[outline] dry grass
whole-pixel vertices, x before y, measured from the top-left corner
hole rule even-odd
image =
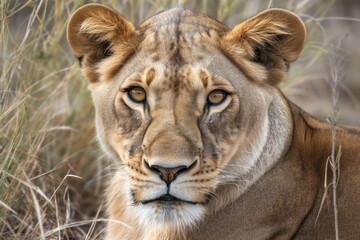
[[[112,173],[112,164],[102,156],[94,138],[94,114],[85,80],[80,76],[77,64],[70,52],[65,40],[66,21],[74,10],[89,1],[81,0],[58,1],[52,0],[0,0],[1,31],[0,36],[0,59],[1,65],[0,78],[0,239],[97,239],[101,234],[106,220],[103,215],[102,195],[106,178]],[[306,77],[311,79],[324,72],[324,68],[319,67],[326,59],[330,41],[329,30],[324,22],[328,20],[327,15],[331,9],[333,2],[300,0],[296,1],[248,1],[223,0],[201,1],[126,0],[122,1],[106,0],[96,2],[107,4],[121,11],[125,16],[136,24],[159,11],[167,9],[180,3],[186,7],[207,13],[231,26],[263,9],[270,7],[282,7],[299,13],[306,22],[309,35],[309,43],[298,62],[291,70],[285,89],[296,98],[293,89],[299,89],[299,84],[303,84],[301,78]],[[348,19],[334,19],[341,24],[360,21],[344,15]],[[350,119],[349,115],[344,115],[343,119]],[[356,95],[350,99],[358,101]],[[305,76],[304,71],[313,74]],[[358,82],[356,93],[360,88]]]

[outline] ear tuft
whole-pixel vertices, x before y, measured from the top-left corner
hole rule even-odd
[[[95,71],[95,65],[106,58],[110,57],[114,52],[114,48],[125,50],[121,54],[125,56],[129,56],[129,48],[132,44],[133,38],[135,31],[133,25],[129,22],[116,11],[108,7],[98,4],[88,4],[76,10],[70,19],[67,28],[67,38],[70,46],[74,54],[79,60],[81,66],[84,70],[86,76],[91,83],[98,79],[98,75]]]
[[[222,38],[222,45],[225,50],[235,62],[241,62],[240,65],[244,65],[244,58],[254,63],[262,65],[261,71],[266,70],[266,80],[262,77],[261,81],[268,81],[272,84],[276,84],[283,79],[290,63],[295,61],[303,48],[305,39],[305,28],[303,23],[299,17],[288,11],[280,9],[270,9],[260,13],[253,17],[238,25]],[[252,66],[256,69],[256,65],[248,62],[246,66]],[[254,73],[250,73],[252,79],[257,78]],[[249,72],[248,68],[246,71]]]
[[[94,40],[98,42],[111,41],[116,40],[116,36],[120,36],[122,38],[127,38],[134,30],[132,24],[127,21],[116,12],[108,8],[103,6],[91,5],[86,8],[85,14],[86,18],[76,27],[79,27],[78,31],[80,35],[84,35],[89,37],[93,37]],[[79,11],[84,11],[84,8]],[[92,7],[94,9],[88,9]]]

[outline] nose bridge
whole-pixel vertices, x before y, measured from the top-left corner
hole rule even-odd
[[[174,168],[182,165],[189,166],[195,161],[196,155],[196,144],[190,140],[179,134],[177,128],[172,130],[168,130],[164,132],[160,132],[154,140],[149,144],[147,156],[147,161],[152,165],[157,165],[168,168]]]
[[[198,148],[201,147],[201,135],[197,123],[197,114],[193,111],[193,107],[190,103],[193,98],[191,92],[180,91],[177,95],[175,89],[169,96],[169,92],[165,93],[157,109],[152,114],[152,121],[144,137],[145,149],[145,156],[150,165],[158,165],[167,168],[173,168],[186,165],[188,168],[196,159],[199,153]]]
[[[195,129],[190,130],[190,128],[186,129],[173,118],[169,116],[164,118],[154,119],[150,125],[144,139],[145,145],[145,154],[146,160],[151,165],[156,165],[167,168],[175,168],[180,166],[184,166],[188,167],[195,161],[198,154],[198,140],[199,142],[198,134]]]

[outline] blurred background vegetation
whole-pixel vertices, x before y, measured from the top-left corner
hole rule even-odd
[[[0,0],[0,130],[0,239],[95,239],[100,237],[105,223],[103,211],[103,195],[106,178],[112,173],[111,162],[102,155],[96,142],[94,131],[94,112],[85,79],[81,77],[78,65],[67,46],[65,32],[67,21],[76,8],[90,2],[104,3],[118,10],[136,25],[152,15],[180,4],[186,8],[204,12],[224,22],[231,27],[262,10],[272,7],[285,8],[298,14],[305,22],[308,34],[307,45],[297,62],[292,65],[286,81],[280,86],[288,97],[303,108],[321,119],[331,116],[333,95],[327,81],[334,68],[339,74],[339,123],[360,125],[360,50],[358,42],[360,38],[360,2],[355,0],[328,1],[316,0],[179,0],[102,0],[96,1],[74,0],[61,1],[53,0]],[[329,55],[336,59],[340,64],[329,63]]]

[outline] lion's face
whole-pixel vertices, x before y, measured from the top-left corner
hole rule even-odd
[[[233,167],[226,168],[230,160],[236,156],[244,156],[235,160],[243,161],[243,168],[235,169],[245,172],[257,152],[257,141],[266,131],[266,117],[262,112],[262,107],[267,104],[267,96],[253,84],[249,83],[241,72],[228,61],[228,72],[214,70],[222,61],[227,61],[219,52],[210,54],[204,50],[193,48],[192,51],[197,51],[203,60],[180,65],[174,63],[166,54],[156,62],[145,53],[131,60],[113,80],[93,91],[94,101],[97,111],[97,123],[102,144],[116,157],[118,162],[126,165],[121,170],[127,180],[131,203],[154,211],[150,216],[163,216],[164,220],[178,219],[188,207],[191,215],[202,209],[214,196],[217,185],[234,180],[236,171],[231,177],[232,168],[239,164],[232,161]],[[244,103],[249,100],[254,103],[249,109]],[[246,88],[253,88],[252,94],[247,94]],[[257,115],[257,122],[249,120]],[[129,74],[121,74],[128,70]]]
[[[223,185],[240,181],[242,175],[250,173],[266,142],[269,121],[267,111],[274,91],[266,81],[276,82],[280,80],[269,79],[270,73],[278,77],[283,74],[280,70],[290,61],[283,58],[282,62],[271,65],[277,68],[272,70],[265,61],[278,56],[270,54],[263,59],[260,54],[257,60],[247,57],[246,47],[239,50],[240,57],[233,57],[235,40],[231,38],[228,28],[211,18],[180,9],[175,9],[153,17],[144,23],[136,30],[120,16],[112,10],[95,4],[79,10],[70,24],[68,29],[69,41],[81,63],[83,70],[89,81],[95,107],[98,136],[103,149],[115,159],[119,166],[117,175],[112,184],[114,190],[118,187],[121,198],[125,198],[125,204],[135,210],[134,214],[144,223],[175,223],[182,226],[191,224],[202,217],[208,204],[216,197],[217,189]],[[123,35],[104,33],[105,29],[99,27],[99,23],[111,25],[110,16],[115,19]],[[87,49],[79,50],[71,33],[72,27],[80,33],[76,37],[82,39],[82,45],[88,41]],[[90,54],[91,45],[98,41],[102,44]],[[99,20],[95,17],[100,15],[110,15]],[[120,197],[115,193],[110,201],[117,201],[115,197]],[[108,27],[108,31],[118,31],[118,29]]]

